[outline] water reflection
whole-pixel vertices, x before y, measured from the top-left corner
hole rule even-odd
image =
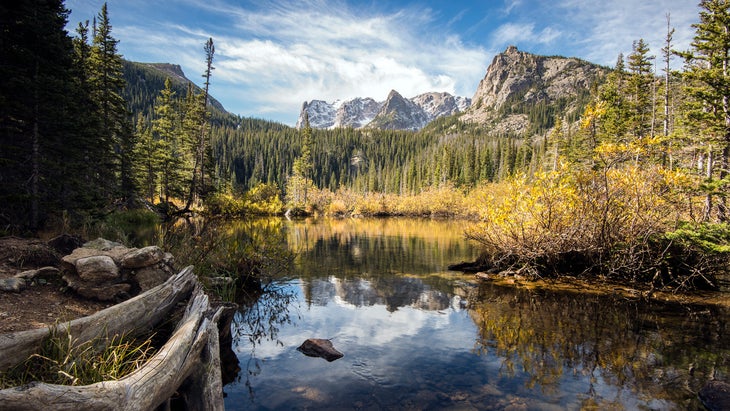
[[[507,378],[522,374],[526,377],[525,387],[556,395],[576,379],[587,380],[585,391],[579,396],[581,408],[601,408],[641,404],[654,408],[669,409],[676,407],[683,409],[700,408],[694,395],[706,381],[713,378],[728,379],[730,367],[730,345],[725,334],[730,313],[721,308],[652,303],[615,296],[605,296],[508,288],[484,284],[470,298],[471,308],[470,313],[478,329],[477,352],[481,355],[494,355],[502,358],[501,375]],[[636,402],[625,403],[633,395]]]
[[[677,306],[590,295],[528,290],[473,283],[472,277],[446,271],[448,264],[474,258],[475,251],[462,239],[462,230],[451,223],[420,220],[343,220],[313,223],[289,222],[283,225],[284,238],[296,255],[295,267],[282,280],[272,282],[278,292],[259,300],[241,313],[234,331],[240,336],[234,348],[244,369],[240,380],[226,386],[226,409],[433,409],[456,408],[481,409],[701,409],[694,393],[709,378],[729,379],[730,349],[726,334],[730,313],[717,307]],[[306,338],[329,338],[346,357],[332,363],[304,356],[295,350]]]

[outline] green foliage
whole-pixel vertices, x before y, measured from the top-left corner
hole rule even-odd
[[[699,249],[702,253],[711,254],[724,254],[728,255],[730,252],[730,224],[726,223],[690,223],[686,222],[681,224],[677,229],[666,233],[662,236],[667,240],[676,243],[681,243],[688,247]],[[728,268],[723,267],[724,270]]]
[[[125,244],[140,246],[144,246],[149,245],[154,242],[157,228],[160,222],[160,217],[157,213],[143,209],[126,210],[116,211],[106,216],[102,219],[94,222],[86,230],[85,237],[90,238],[95,238],[99,237]]]
[[[239,289],[245,289],[266,279],[282,273],[289,269],[293,255],[289,252],[283,237],[281,226],[282,222],[278,219],[267,219],[223,221],[218,219],[182,220],[163,226],[160,241],[164,248],[176,256],[177,264],[183,266],[194,265],[199,276],[204,277],[228,276],[234,279]]]
[[[28,359],[11,370],[0,374],[0,388],[18,387],[34,381],[64,385],[87,385],[103,381],[117,380],[140,368],[154,353],[151,338],[135,339],[124,336],[113,336],[108,340],[102,337],[80,344],[69,332],[53,331],[43,342],[40,352],[32,355]]]

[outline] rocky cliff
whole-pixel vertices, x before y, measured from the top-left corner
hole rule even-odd
[[[536,55],[520,51],[515,46],[511,46],[494,58],[473,97],[471,106],[462,118],[463,121],[469,121],[487,125],[498,131],[506,132],[523,133],[530,127],[530,110],[540,105],[551,106],[553,111],[562,116],[582,110],[581,103],[589,93],[592,84],[602,81],[609,69],[575,58]]]

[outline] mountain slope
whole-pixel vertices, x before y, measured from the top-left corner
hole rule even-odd
[[[396,90],[391,90],[385,102],[373,120],[366,126],[369,128],[375,128],[387,130],[417,130],[423,128],[429,121],[429,116],[422,108],[412,101],[404,98]]]
[[[151,115],[152,110],[155,100],[164,88],[165,79],[169,77],[177,97],[184,97],[187,91],[187,85],[192,82],[185,75],[179,65],[164,63],[142,63],[123,60],[123,72],[126,85],[124,92],[124,97],[128,101],[130,112],[135,113],[142,113],[147,116]],[[220,114],[229,114],[220,102],[213,97],[209,97],[210,106]],[[201,88],[195,86],[196,93],[202,92]]]
[[[579,115],[589,95],[591,85],[604,79],[609,69],[575,58],[540,56],[520,51],[515,46],[511,46],[494,58],[472,99],[472,104],[463,117],[462,121],[473,122],[488,126],[496,131],[521,134],[541,128],[534,117],[539,110],[563,117],[573,118]]]

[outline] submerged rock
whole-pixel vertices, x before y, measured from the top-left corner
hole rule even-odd
[[[329,362],[342,358],[345,355],[334,348],[332,342],[328,339],[322,339],[310,338],[305,341],[296,349],[309,357],[319,357],[323,358]]]

